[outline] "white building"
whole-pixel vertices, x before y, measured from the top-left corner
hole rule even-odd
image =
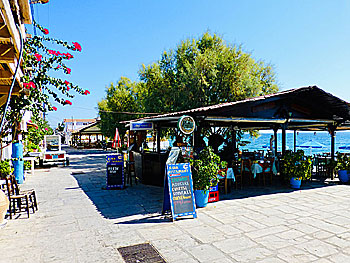
[[[63,124],[64,122],[64,129],[63,133],[65,138],[65,140],[64,142],[61,143],[66,143],[66,144],[70,143],[71,139],[71,134],[76,131],[88,125],[96,122],[98,120],[94,118],[95,119],[64,119]]]

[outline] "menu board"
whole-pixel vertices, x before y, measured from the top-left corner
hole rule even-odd
[[[106,168],[107,172],[106,179],[106,188],[108,189],[119,188],[123,189],[124,187],[124,166],[123,155],[121,154],[118,154],[114,155],[107,155],[107,161]]]
[[[192,180],[190,165],[189,163],[180,163],[176,164],[167,164],[167,174],[171,208],[173,219],[175,219],[180,216],[186,216],[191,215],[195,218],[197,217],[195,207],[195,203]]]

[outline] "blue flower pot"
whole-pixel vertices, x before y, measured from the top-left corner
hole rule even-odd
[[[349,180],[349,175],[347,170],[339,170],[338,173],[338,177],[340,181],[340,182],[345,183],[347,183]]]
[[[290,180],[290,182],[291,188],[295,189],[299,189],[301,185],[301,180],[298,179],[300,178],[294,177],[293,176]]]
[[[196,207],[206,207],[208,203],[209,191],[210,190],[204,191],[206,190],[196,190],[194,191]]]

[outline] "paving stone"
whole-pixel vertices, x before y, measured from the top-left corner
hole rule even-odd
[[[326,242],[336,246],[340,248],[345,248],[350,247],[350,241],[340,237],[336,236],[331,236],[333,237],[330,237],[324,240]]]
[[[189,229],[186,231],[196,239],[203,243],[209,243],[225,239],[224,234],[215,228],[211,226],[206,225],[200,226]]]
[[[223,257],[223,253],[216,248],[211,245],[207,244],[203,244],[198,246],[192,247],[187,248],[187,251],[196,259],[200,262],[209,261],[210,261],[214,262]]]
[[[331,262],[340,263],[346,262],[350,262],[350,256],[348,255],[346,255],[342,253],[338,253],[338,254],[333,255],[329,257],[329,259]]]
[[[314,255],[318,257],[326,257],[333,254],[338,253],[338,250],[332,245],[331,245],[319,240],[312,240],[295,246]]]
[[[271,235],[282,232],[286,231],[289,229],[285,226],[273,226],[275,227],[270,227],[259,230],[253,231],[246,234],[249,237],[253,239],[269,235]]]
[[[270,256],[273,255],[273,252],[265,248],[261,247],[256,247],[248,249],[236,251],[235,253],[229,255],[238,262],[255,262],[259,260],[261,260]]]
[[[257,261],[257,263],[285,263],[286,261],[276,258],[268,258],[261,260]]]
[[[193,257],[182,249],[178,247],[172,247],[174,248],[166,249],[160,249],[159,251],[162,256],[168,261],[166,262],[175,262],[181,260],[186,260],[190,258],[192,258]]]
[[[220,250],[224,252],[224,253],[231,254],[234,252],[247,249],[248,248],[256,247],[258,245],[250,239],[246,237],[242,236],[242,237],[226,239],[221,241],[215,242],[212,244]]]
[[[290,263],[298,263],[305,262],[307,263],[318,259],[317,257],[301,249],[297,248],[294,246],[288,246],[290,247],[283,248],[277,251],[277,257]]]

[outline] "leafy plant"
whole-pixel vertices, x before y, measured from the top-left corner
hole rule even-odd
[[[350,155],[344,154],[338,152],[337,155],[337,162],[335,167],[336,171],[343,170],[350,170]]]
[[[5,177],[13,172],[13,168],[11,168],[10,164],[10,160],[1,160],[0,163],[0,174],[1,178],[5,178]]]
[[[219,179],[218,179],[217,175],[220,168],[225,166],[225,163],[221,161],[219,156],[214,153],[212,147],[206,147],[193,159],[190,160],[192,171],[194,190],[209,190],[210,187],[217,185]]]
[[[23,163],[24,167],[24,170],[30,170],[31,168],[31,162],[29,161],[24,161],[24,165]]]
[[[287,151],[283,159],[282,170],[283,175],[286,180],[288,180],[293,177],[296,177],[302,180],[309,180],[311,177],[312,165],[312,161],[311,157],[305,156],[303,151],[291,152],[293,151]]]
[[[32,142],[30,141],[28,142],[27,143],[26,148],[27,152],[31,152],[40,151],[40,147]]]

